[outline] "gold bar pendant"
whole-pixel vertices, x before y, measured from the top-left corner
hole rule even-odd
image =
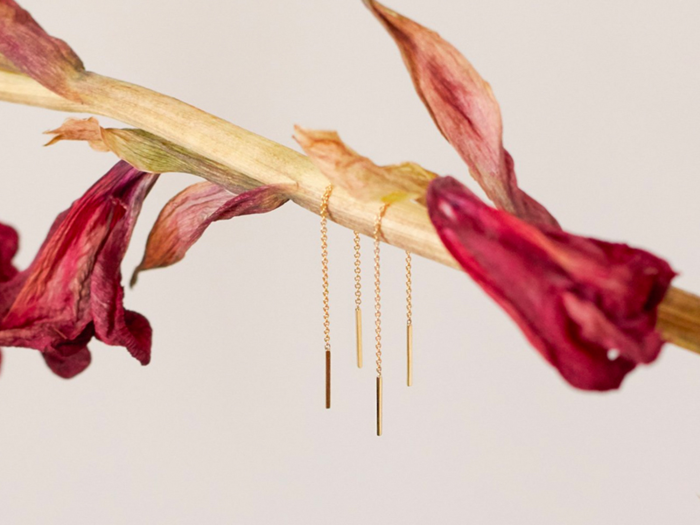
[[[331,354],[330,350],[326,350],[326,357],[325,380],[326,402],[326,409],[331,408]]]
[[[408,324],[407,327],[407,386],[412,386],[413,372],[413,335],[412,324]]]
[[[382,427],[383,405],[383,390],[382,377],[376,377],[377,396],[376,400],[377,404],[377,436],[382,436]]]
[[[359,307],[355,309],[356,327],[356,341],[357,363],[358,368],[363,368],[363,356],[362,333],[362,313]]]

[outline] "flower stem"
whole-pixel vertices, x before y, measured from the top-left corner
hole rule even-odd
[[[79,93],[83,103],[79,104],[65,99],[48,90],[27,76],[0,69],[0,100],[63,111],[95,114],[112,118],[152,133],[258,181],[262,184],[296,184],[296,188],[290,195],[291,201],[319,215],[324,191],[329,182],[305,155],[207,113],[181,101],[145,88],[92,73],[85,73],[70,86]],[[382,223],[384,241],[402,249],[455,268],[460,267],[443,246],[430,222],[425,207],[413,202],[403,202],[389,206]],[[666,340],[681,347],[700,353],[700,297],[672,287],[659,308],[658,328]],[[336,188],[329,210],[329,218],[338,224],[371,237],[377,207],[354,200],[340,188]]]

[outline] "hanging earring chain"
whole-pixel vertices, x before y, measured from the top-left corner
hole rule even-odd
[[[376,361],[376,370],[377,376],[376,380],[377,428],[377,435],[382,436],[383,396],[382,371],[381,319],[381,282],[380,259],[380,251],[381,221],[389,204],[383,204],[376,217],[374,227],[374,274],[375,296],[375,339]]]
[[[327,231],[328,205],[333,186],[329,184],[325,190],[322,201],[320,210],[321,222],[321,251],[322,273],[323,295],[323,316],[325,359],[325,386],[326,408],[329,409],[331,405],[331,354],[330,331],[329,284]]]
[[[361,305],[362,301],[361,278],[361,242],[359,232],[354,231],[354,262],[355,284],[355,296],[356,344],[357,364],[358,368],[362,368],[363,364],[362,327],[362,318]]]

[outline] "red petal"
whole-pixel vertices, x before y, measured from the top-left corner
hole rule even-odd
[[[0,223],[0,282],[8,281],[16,275],[18,271],[13,264],[12,261],[18,250],[19,244],[19,238],[17,232],[11,227]]]
[[[397,44],[413,80],[415,88],[441,132],[457,151],[469,167],[471,173],[497,207],[510,212],[531,223],[556,226],[557,222],[544,207],[518,188],[512,159],[502,145],[502,124],[499,106],[489,85],[459,51],[434,32],[372,0],[364,1],[386,28]]]
[[[488,207],[454,178],[446,177],[434,180],[428,191],[428,206],[431,219],[444,244],[468,274],[509,313],[540,353],[575,387],[590,390],[606,390],[619,387],[625,375],[637,365],[655,360],[663,343],[655,329],[657,309],[675,274],[666,262],[643,250],[569,234],[553,227],[535,227],[507,213]],[[608,350],[619,351],[619,358],[609,359]]]
[[[13,0],[0,0],[0,52],[18,69],[49,89],[64,97],[77,102],[81,102],[80,98],[69,84],[84,72],[82,61],[66,43],[47,34],[31,16]]]
[[[151,269],[166,267],[182,260],[189,249],[201,236],[210,224],[216,221],[229,219],[238,216],[263,213],[276,209],[288,200],[283,187],[272,185],[259,187],[236,196],[221,186],[208,182],[203,182],[188,187],[168,202],[161,212],[149,235],[146,250],[142,261],[134,272],[131,282],[132,287],[136,282],[139,272]]]
[[[86,345],[93,333],[107,344],[124,346],[145,365],[150,357],[150,327],[144,318],[123,309],[120,266],[143,201],[158,176],[136,170],[124,162],[119,162],[64,213],[57,218],[31,267],[0,287],[0,297],[12,296],[11,307],[0,323],[0,345],[37,348],[44,353],[50,366],[65,378],[76,373],[88,365]]]

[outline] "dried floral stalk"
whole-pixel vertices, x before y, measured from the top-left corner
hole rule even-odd
[[[231,183],[236,184],[236,174],[243,175],[262,184],[297,184],[289,194],[291,200],[318,215],[327,180],[306,156],[277,143],[248,131],[173,98],[144,88],[92,73],[84,73],[72,83],[71,88],[84,103],[72,102],[53,93],[25,75],[0,70],[0,100],[63,111],[95,114],[110,117],[157,135],[231,170]],[[400,202],[389,207],[382,228],[385,242],[448,266],[459,268],[458,264],[446,250],[437,236],[424,207],[412,202]],[[659,309],[658,327],[666,340],[681,347],[700,353],[700,297],[672,287]],[[376,205],[359,202],[338,187],[330,207],[331,219],[338,224],[371,236]],[[216,182],[221,183],[220,177],[226,175],[219,172]]]

